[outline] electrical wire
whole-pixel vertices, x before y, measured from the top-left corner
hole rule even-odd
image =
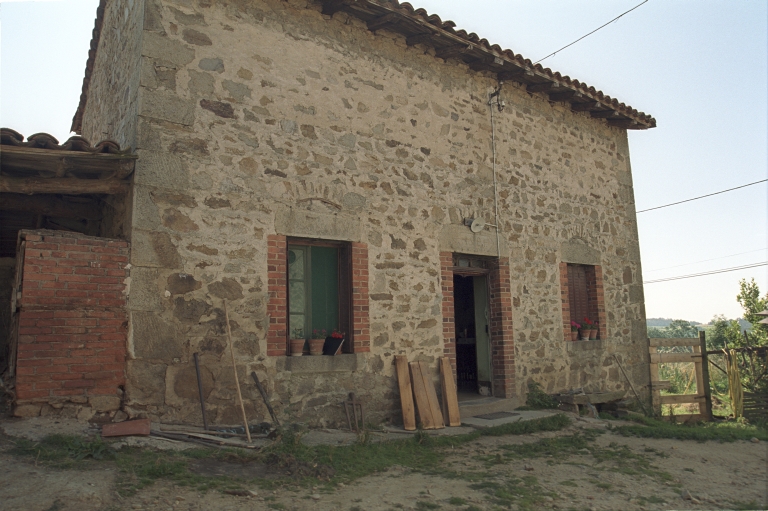
[[[646,209],[637,211],[636,213],[640,213],[650,211],[667,207],[680,204],[691,201],[716,195],[735,190],[762,183],[768,181],[768,179],[764,179],[762,180],[743,185],[733,188],[723,190],[716,192],[693,198],[664,205]]]
[[[670,281],[691,278],[705,276],[722,273],[764,266],[768,265],[768,261],[736,267],[722,269],[694,274],[672,277],[659,279],[648,281],[644,281],[643,284],[649,284]]]
[[[667,267],[650,270],[643,270],[643,273],[648,273],[653,272],[686,266],[723,259],[752,253],[761,251],[768,250],[768,246],[763,248],[740,253],[723,256],[715,258],[688,263]]]
[[[610,24],[632,11],[638,8],[649,1],[645,0],[639,4],[631,9],[625,12],[601,26],[576,40],[569,44],[561,48],[537,61],[533,63],[535,65],[550,57],[555,55],[561,51],[575,44],[585,38],[591,35]]]

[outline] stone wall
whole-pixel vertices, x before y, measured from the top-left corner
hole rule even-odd
[[[95,413],[115,412],[121,406],[125,374],[127,319],[125,309],[125,281],[127,277],[128,242],[53,231],[21,231],[20,238],[25,241],[21,294],[18,304],[18,341],[15,388],[16,392],[16,416],[24,416],[57,413],[88,419]]]
[[[642,280],[626,132],[506,82],[501,93],[507,107],[492,120],[487,100],[497,81],[456,61],[437,59],[426,46],[407,47],[403,37],[383,30],[371,34],[364,23],[343,13],[323,17],[317,4],[299,1],[256,0],[246,4],[166,2],[146,6],[153,22],[144,24],[138,118],[138,160],[135,178],[132,234],[128,403],[133,414],[146,413],[167,420],[200,422],[191,354],[201,353],[207,401],[215,424],[239,422],[225,332],[223,302],[227,298],[241,382],[255,369],[265,383],[278,413],[324,425],[345,420],[337,403],[352,389],[368,402],[372,420],[399,416],[392,357],[397,354],[427,361],[434,368],[445,351],[440,252],[501,256],[507,280],[496,287],[507,295],[512,322],[498,322],[499,339],[512,378],[503,382],[511,394],[524,395],[527,382],[536,380],[549,392],[584,386],[592,390],[629,389],[610,355],[618,352],[638,388],[648,384]],[[269,331],[268,237],[275,235],[341,240],[364,246],[368,253],[370,350],[329,361],[293,360],[276,354],[281,336]],[[587,343],[567,343],[563,336],[559,273],[561,261],[602,266],[606,316],[605,339]],[[268,417],[251,385],[245,386],[248,417]],[[481,218],[500,227],[474,234],[464,225],[464,218]],[[497,146],[498,219],[494,209],[492,138]]]
[[[144,23],[144,0],[111,0],[106,2],[99,44],[88,87],[88,98],[85,106],[81,134],[94,144],[102,140],[109,139],[115,140],[123,149],[136,148],[136,130],[140,69],[140,49],[142,31]]]

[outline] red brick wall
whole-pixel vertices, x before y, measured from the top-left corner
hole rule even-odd
[[[490,316],[491,346],[495,397],[512,398],[515,394],[515,364],[513,326],[513,314],[509,262],[509,258],[499,258],[491,268],[489,279],[490,297]]]
[[[290,350],[287,340],[288,311],[287,292],[287,238],[282,235],[269,235],[267,239],[268,247],[268,312],[270,319],[267,337],[267,355],[273,356],[290,355]],[[366,243],[351,243],[352,275],[352,304],[353,352],[370,352],[368,251]]]
[[[444,356],[449,357],[455,377],[456,373],[456,348],[455,329],[454,298],[453,273],[452,269],[453,263],[453,256],[452,252],[440,252],[441,279],[442,303]]]
[[[351,243],[352,279],[352,305],[353,341],[353,352],[370,352],[369,297],[369,283],[368,252],[367,245],[363,243]]]
[[[45,231],[22,231],[20,235],[26,242],[23,270],[22,292],[20,300],[16,380],[17,403],[64,401],[73,397],[114,396],[115,409],[119,404],[118,387],[125,384],[126,333],[127,329],[126,299],[124,292],[130,245],[124,241]]]
[[[267,239],[268,247],[267,262],[268,266],[268,290],[269,300],[268,304],[269,326],[267,337],[267,355],[289,355],[289,348],[287,341],[287,326],[288,322],[287,313],[287,242],[285,236],[277,235],[269,235]]]

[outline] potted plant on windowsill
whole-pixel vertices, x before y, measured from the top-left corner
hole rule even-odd
[[[584,323],[581,329],[581,340],[589,340],[592,334],[592,331],[594,327],[594,324],[589,318],[585,317],[584,319]]]
[[[574,321],[571,321],[571,341],[577,341],[578,339],[579,334],[579,330],[582,326],[580,324]]]
[[[596,340],[598,336],[599,330],[599,326],[598,321],[594,321],[593,327],[590,334],[590,340]]]
[[[326,340],[327,333],[325,329],[313,329],[311,337],[309,341],[310,349],[310,355],[322,355],[323,351],[323,346]]]
[[[302,356],[305,343],[305,341],[303,333],[303,329],[299,328],[292,329],[292,334],[290,340],[290,352],[291,356]]]

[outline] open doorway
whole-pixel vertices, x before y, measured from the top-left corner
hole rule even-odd
[[[461,397],[469,398],[479,395],[488,396],[492,395],[492,383],[488,296],[488,284],[486,275],[464,275],[456,272],[453,277],[454,289],[454,314],[456,338],[457,389]]]

